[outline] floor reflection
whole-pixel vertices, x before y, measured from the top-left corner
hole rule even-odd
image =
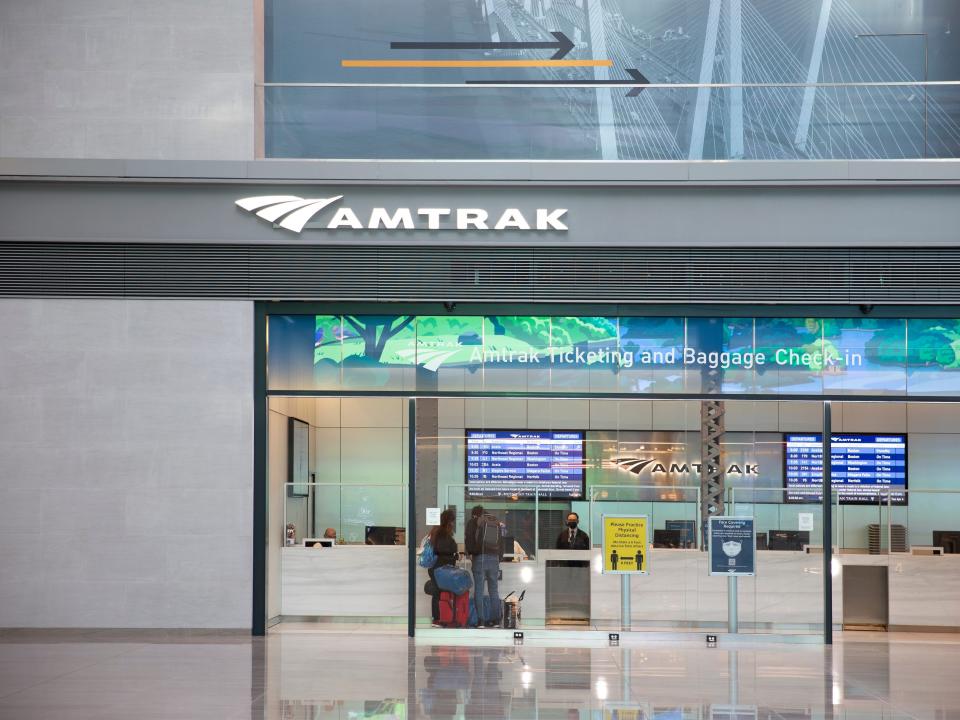
[[[930,704],[928,695],[891,697],[891,661],[897,657],[928,656],[930,650],[960,660],[960,644],[900,642],[884,635],[877,642],[851,641],[839,644],[835,650],[803,645],[731,650],[657,645],[641,648],[612,647],[584,648],[523,646],[483,647],[408,644],[406,651],[412,693],[409,703],[352,699],[331,708],[318,703],[311,706],[312,715],[282,714],[278,717],[299,719],[416,717],[448,720],[484,718],[526,718],[548,720],[770,720],[947,717],[944,707],[960,707],[960,694],[947,682],[938,703]],[[289,697],[282,706],[290,708]]]
[[[895,634],[847,634],[833,649],[810,645],[769,646],[735,650],[659,643],[636,647],[565,647],[558,645],[452,646],[411,643],[404,636],[346,632],[275,633],[264,639],[208,637],[139,636],[135,633],[121,640],[72,637],[31,641],[30,636],[0,637],[0,718],[240,718],[254,720],[346,720],[366,718],[601,720],[858,720],[862,718],[953,720],[960,718],[960,684],[953,678],[960,659],[960,637]]]

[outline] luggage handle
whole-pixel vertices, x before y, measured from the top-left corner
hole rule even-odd
[[[517,602],[522,602],[525,595],[526,590],[523,590],[517,600]]]
[[[515,591],[511,591],[505,598],[504,596],[503,602],[506,602],[513,594],[514,596]]]

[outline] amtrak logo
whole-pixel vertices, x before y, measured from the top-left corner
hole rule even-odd
[[[236,201],[236,205],[249,212],[256,212],[257,216],[278,226],[297,233],[301,232],[304,227],[316,214],[329,205],[341,199],[343,195],[339,195],[329,198],[315,199],[306,199],[295,196],[284,195],[260,196],[244,198]]]
[[[374,206],[363,219],[350,207],[337,207],[329,221],[308,226],[311,220],[324,209],[342,199],[343,194],[327,198],[305,198],[289,195],[270,195],[243,198],[235,201],[237,206],[280,228],[299,233],[305,228],[369,230],[431,230],[486,231],[490,230],[547,231],[567,231],[569,227],[562,221],[568,209],[535,209],[530,217],[518,208],[508,208],[493,216],[484,208],[401,207],[390,209]]]
[[[684,475],[692,473],[700,474],[703,464],[698,462],[690,463],[685,462],[681,463],[672,462],[666,464],[650,459],[642,459],[634,457],[616,457],[609,461],[621,470],[638,475],[645,469],[649,468],[649,473],[659,473]],[[759,475],[759,469],[756,463],[746,463],[742,466],[735,463],[728,466],[725,470],[725,474],[738,475]]]
[[[643,469],[655,461],[652,459],[640,459],[628,457],[629,458],[615,458],[611,461],[616,464],[622,470],[631,472],[635,474],[640,474]]]

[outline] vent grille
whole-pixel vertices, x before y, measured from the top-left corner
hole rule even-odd
[[[10,297],[61,296],[84,297],[148,297],[404,301],[444,301],[658,303],[960,304],[960,249],[712,248],[516,248],[382,247],[109,243],[32,243],[0,242],[0,295]]]

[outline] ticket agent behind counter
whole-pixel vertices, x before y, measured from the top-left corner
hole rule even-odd
[[[590,560],[579,559],[548,559],[546,575],[546,623],[580,624],[589,622],[590,614]],[[567,516],[566,528],[558,535],[555,548],[561,551],[589,551],[591,546],[588,534],[579,529],[579,515],[571,511]]]

